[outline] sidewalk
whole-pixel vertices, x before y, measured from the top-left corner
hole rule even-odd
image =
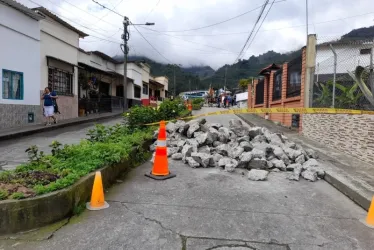
[[[374,167],[351,156],[334,149],[328,147],[312,140],[306,138],[300,135],[295,131],[279,126],[268,120],[252,114],[242,114],[237,115],[252,126],[258,126],[265,127],[274,132],[282,133],[290,139],[306,148],[310,148],[319,153],[319,160],[323,165],[326,171],[325,181],[326,181],[366,210],[368,210],[374,194]]]
[[[0,141],[17,138],[24,136],[30,135],[41,132],[55,130],[61,128],[90,122],[113,118],[120,116],[123,112],[113,112],[109,113],[93,114],[88,116],[75,118],[66,120],[58,121],[58,124],[47,126],[43,124],[39,124],[27,126],[10,128],[8,129],[4,129],[0,130]]]

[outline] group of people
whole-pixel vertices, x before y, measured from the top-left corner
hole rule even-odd
[[[220,107],[221,107],[221,105],[225,108],[229,108],[230,106],[232,106],[230,107],[235,106],[236,102],[236,98],[231,96],[232,95],[222,95],[217,97],[217,106]]]

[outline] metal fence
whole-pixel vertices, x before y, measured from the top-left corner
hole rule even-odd
[[[316,63],[314,79],[312,101],[313,99],[313,107],[329,107],[349,109],[355,109],[374,110],[374,104],[371,99],[373,95],[374,89],[373,60],[373,40],[351,39],[345,39],[319,38],[317,41],[317,48]]]
[[[123,110],[123,99],[122,97],[110,96],[112,97],[98,98],[83,98],[79,99],[79,109],[83,109],[85,114],[99,113],[114,112],[118,112]]]

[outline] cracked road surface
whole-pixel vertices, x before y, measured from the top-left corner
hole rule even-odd
[[[366,227],[359,221],[366,217],[366,212],[324,181],[313,183],[302,180],[295,182],[286,179],[286,173],[270,173],[267,182],[251,182],[239,171],[235,173],[227,173],[215,168],[201,169],[193,169],[182,163],[170,160],[169,165],[171,171],[178,177],[160,182],[148,178],[143,175],[151,170],[152,164],[148,162],[130,172],[124,179],[122,183],[118,183],[108,190],[105,197],[111,207],[100,211],[88,211],[63,223],[52,232],[41,237],[31,237],[23,240],[14,238],[0,241],[0,249],[122,249],[131,250],[135,249],[190,250],[246,250],[250,249],[269,250],[318,250],[322,249],[335,250],[346,250],[357,249],[370,250],[374,249],[374,230]],[[220,122],[227,125],[228,120],[237,116],[208,117],[213,122]]]

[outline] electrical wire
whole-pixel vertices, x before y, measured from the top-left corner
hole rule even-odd
[[[246,53],[249,48],[252,44],[258,33],[262,26],[270,11],[275,1],[276,0],[272,0],[274,1],[272,3],[267,11],[267,12],[260,25],[252,39],[252,40],[245,50],[244,54]]]
[[[255,8],[238,15],[228,19],[212,24],[205,26],[189,29],[183,30],[165,31],[160,31],[151,29],[152,31],[169,33],[178,32],[182,32],[198,30],[207,28],[225,23],[238,18],[252,12],[256,10],[264,7],[264,5],[262,5]],[[287,0],[280,0],[276,2],[275,3],[283,2]]]
[[[161,0],[158,0],[158,2],[156,4],[148,14],[145,20],[145,23],[148,18],[158,6]]]
[[[262,4],[262,8],[258,17],[256,20],[256,21],[251,31],[251,32],[246,40],[246,41],[243,47],[235,60],[235,62],[234,63],[238,61],[242,55],[243,52],[252,36],[253,32],[254,32],[257,25],[261,18],[267,4],[268,4],[269,0],[265,0],[265,2],[263,6]]]

